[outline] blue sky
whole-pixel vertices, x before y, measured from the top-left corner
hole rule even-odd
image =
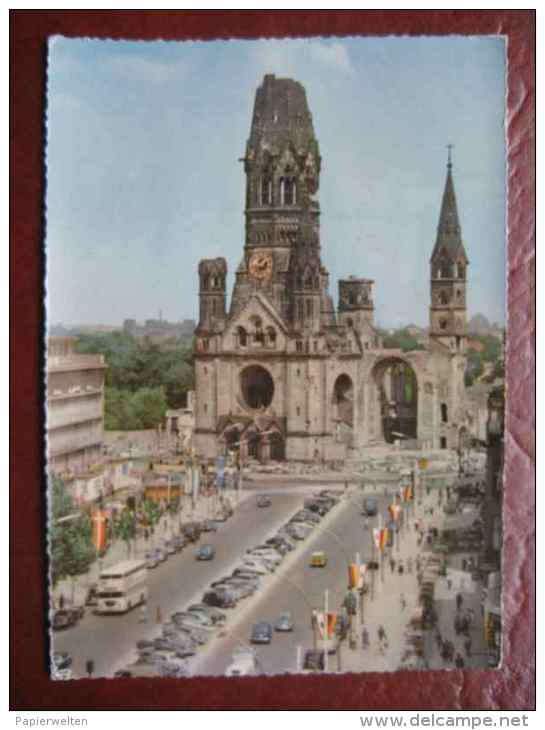
[[[433,248],[446,172],[446,144],[453,143],[454,179],[463,236],[469,260],[468,314],[481,312],[493,320],[504,322],[505,274],[504,42],[500,37],[482,38],[345,38],[308,40],[144,43],[56,38],[49,47],[47,165],[47,300],[49,323],[120,324],[127,316],[141,321],[159,314],[172,321],[198,316],[197,267],[199,258],[225,255],[232,276],[241,258],[244,241],[244,177],[240,161],[249,132],[255,90],[266,73],[292,77],[304,84],[323,158],[320,186],[322,259],[330,272],[331,292],[337,302],[337,279],[353,274],[375,279],[376,321],[384,326],[428,323],[430,254]]]

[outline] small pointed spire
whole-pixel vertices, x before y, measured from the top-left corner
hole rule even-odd
[[[461,251],[465,254],[461,236],[461,229],[458,215],[457,204],[452,175],[452,150],[454,145],[448,143],[447,173],[441,206],[437,231],[437,236],[435,246],[432,255],[432,259],[442,251],[448,252],[451,257],[457,256]]]

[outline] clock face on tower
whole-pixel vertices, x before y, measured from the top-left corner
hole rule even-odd
[[[254,253],[250,259],[249,264],[249,271],[251,276],[255,279],[261,281],[271,280],[272,272],[272,254],[259,252],[261,253]]]

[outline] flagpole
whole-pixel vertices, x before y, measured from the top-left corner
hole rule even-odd
[[[360,609],[359,614],[360,622],[359,620],[360,626],[363,624],[363,581],[361,573],[361,563],[360,554],[359,551],[356,555],[356,561],[358,568],[358,583],[359,599]]]
[[[324,664],[324,672],[327,673],[328,671],[328,655],[329,633],[328,608],[328,591],[329,590],[325,589],[324,599],[325,625],[325,635],[326,639],[325,643]]]
[[[379,542],[380,564],[381,582],[384,583],[384,553],[382,545],[382,516],[383,515],[379,514],[379,530],[380,538]]]

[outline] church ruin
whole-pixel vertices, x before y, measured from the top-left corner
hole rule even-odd
[[[245,243],[230,302],[227,309],[227,262],[220,258],[199,261],[200,308],[195,357],[196,407],[195,447],[198,455],[212,458],[231,446],[260,459],[329,460],[345,458],[349,450],[403,439],[428,448],[458,448],[464,418],[464,376],[466,361],[466,290],[468,261],[463,245],[452,176],[450,153],[436,239],[430,261],[430,324],[428,348],[409,352],[384,348],[374,325],[373,280],[352,276],[340,281],[337,310],[329,293],[329,275],[321,260],[319,189],[321,158],[304,87],[295,80],[266,75],[256,94],[251,128],[243,161],[246,178]]]

